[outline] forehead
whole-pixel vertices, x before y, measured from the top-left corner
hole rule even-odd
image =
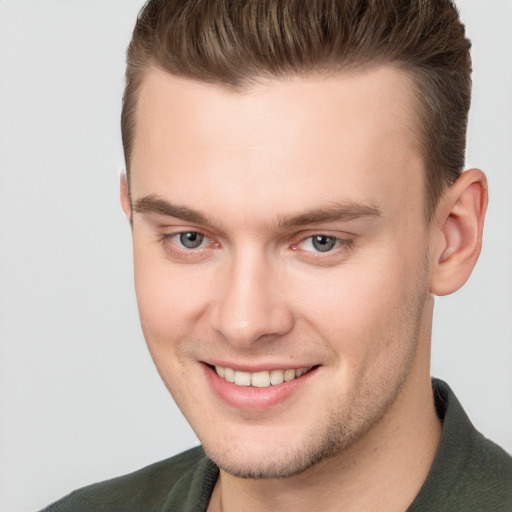
[[[395,208],[403,201],[402,194],[422,191],[423,164],[418,145],[417,128],[411,81],[406,74],[391,66],[380,66],[372,69],[328,76],[296,77],[264,81],[242,92],[175,77],[157,69],[149,69],[141,87],[136,116],[136,126],[131,166],[132,194],[140,197],[151,194],[166,195],[175,202],[185,203],[193,198],[205,205],[214,205],[214,198],[228,199],[232,206],[250,212],[252,204],[260,206],[275,198],[284,211],[297,209],[297,198],[310,201],[329,201],[390,202],[395,195]]]

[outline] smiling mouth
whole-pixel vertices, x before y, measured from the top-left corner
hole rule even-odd
[[[295,369],[279,370],[273,370],[254,372],[249,372],[241,371],[226,367],[216,366],[211,366],[219,377],[230,383],[244,387],[251,387],[264,388],[272,386],[277,386],[285,382],[289,382],[306,374],[316,367],[304,367]]]

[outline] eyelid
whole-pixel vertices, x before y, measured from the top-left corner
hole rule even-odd
[[[205,230],[187,226],[171,226],[166,226],[167,230],[159,234],[157,241],[170,258],[175,259],[184,263],[207,259],[211,254],[210,250],[220,247],[220,243],[211,236]],[[186,233],[196,233],[204,238],[207,242],[206,244],[196,248],[186,248],[173,239],[173,238]]]
[[[353,247],[354,241],[354,235],[345,234],[348,236],[341,236],[328,231],[316,231],[306,234],[302,233],[301,235],[296,237],[294,242],[290,246],[292,250],[300,252],[302,257],[311,260],[325,260],[342,256]],[[300,245],[310,239],[314,238],[316,236],[324,236],[336,240],[337,244],[335,247],[327,251],[308,250],[300,247]]]
[[[213,255],[212,250],[220,248],[223,244],[217,240],[217,237],[212,236],[206,230],[192,226],[168,226],[162,226],[162,231],[158,236],[157,242],[163,247],[164,251],[168,253],[169,257],[175,257],[184,261],[189,260],[191,262],[206,259]],[[327,230],[309,230],[306,232],[303,231],[294,235],[291,242],[288,246],[291,250],[296,251],[301,254],[301,258],[308,260],[328,261],[330,259],[342,257],[353,246],[355,234],[334,232]],[[332,248],[325,251],[313,250],[308,250],[300,246],[305,242],[316,236],[323,236],[336,240],[336,245]],[[186,233],[196,233],[204,238],[207,243],[195,248],[187,248],[173,238]]]
[[[194,233],[198,235],[211,242],[215,242],[212,236],[202,230],[196,229],[179,229],[163,233],[160,235],[160,239],[163,240],[169,239],[185,234],[190,233]]]
[[[356,235],[348,232],[341,232],[333,230],[325,229],[318,229],[314,230],[308,229],[295,234],[292,238],[292,245],[295,245],[313,237],[318,236],[323,236],[336,239],[344,242],[349,241],[354,239]]]
[[[163,240],[172,240],[175,245],[181,250],[188,252],[189,251],[197,251],[206,247],[211,243],[211,240],[206,236],[196,231],[186,231],[182,232],[178,232],[173,234],[164,235]],[[193,234],[197,235],[201,240],[197,247],[187,247],[182,243],[181,237],[187,234]]]
[[[312,240],[316,237],[323,237],[328,238],[335,241],[335,243],[338,247],[341,246],[345,245],[351,241],[349,240],[344,238],[328,235],[322,233],[317,235],[312,235],[304,238],[298,243],[303,243],[309,240],[314,241]]]
[[[159,234],[162,238],[169,237],[185,233],[196,233],[201,235],[209,239],[213,240],[218,237],[215,236],[206,229],[194,225],[180,224],[162,223],[155,226],[155,227]]]

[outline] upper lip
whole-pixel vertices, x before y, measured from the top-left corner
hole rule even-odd
[[[229,368],[240,371],[254,373],[263,371],[282,370],[305,368],[311,368],[314,366],[318,366],[318,363],[289,362],[285,363],[278,363],[274,362],[270,363],[257,363],[229,362],[217,360],[211,360],[207,361],[202,361],[206,364],[212,366],[219,366],[225,368]]]

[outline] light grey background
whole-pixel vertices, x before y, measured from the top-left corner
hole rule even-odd
[[[196,444],[195,437],[161,384],[144,345],[133,292],[129,228],[118,204],[118,178],[123,165],[118,124],[123,83],[124,53],[141,0],[5,0],[0,3],[0,481],[0,511],[21,512],[37,509],[79,486],[131,471]],[[463,18],[474,45],[474,95],[468,149],[468,166],[479,166],[489,174],[491,197],[483,255],[470,283],[454,296],[437,300],[433,352],[433,374],[446,379],[456,391],[477,428],[512,452],[512,31],[512,3],[508,0],[459,0]]]

